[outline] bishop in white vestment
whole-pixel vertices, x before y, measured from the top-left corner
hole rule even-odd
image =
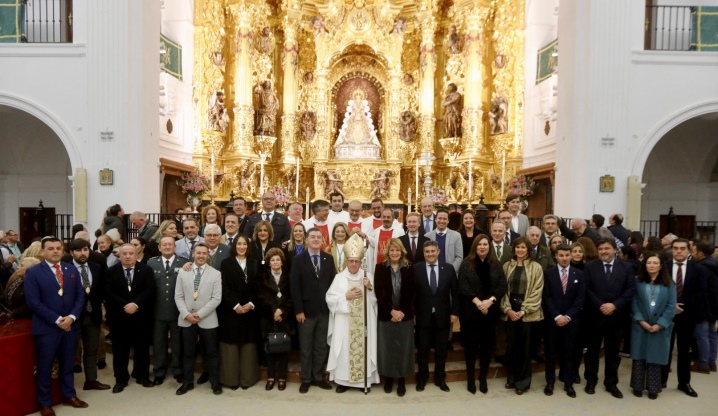
[[[366,359],[367,388],[381,381],[377,369],[377,302],[373,287],[373,275],[364,273],[361,267],[365,249],[361,238],[355,234],[344,244],[344,251],[347,261],[347,268],[336,276],[326,295],[326,299],[330,313],[328,329],[328,343],[330,348],[327,366],[330,381],[337,383],[337,392],[342,393],[349,387],[364,388],[365,361]],[[367,334],[366,349],[365,345],[364,332],[365,324]],[[366,324],[364,318],[364,303],[366,299]]]

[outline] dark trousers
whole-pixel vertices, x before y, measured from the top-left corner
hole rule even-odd
[[[531,387],[532,373],[530,352],[532,332],[541,322],[525,322],[521,319],[516,321],[506,321],[507,346],[506,360],[505,361],[507,368],[507,383],[512,384],[518,389],[526,390]]]
[[[116,328],[112,327],[113,362],[114,374],[117,383],[122,384],[127,384],[130,378],[130,374],[128,370],[130,351],[134,351],[133,375],[138,381],[141,380],[149,379],[149,339],[150,337],[145,328]]]
[[[76,397],[76,392],[74,386],[74,375],[73,371],[75,347],[79,331],[75,330],[67,332],[58,328],[58,330],[50,334],[35,336],[37,364],[36,384],[37,386],[37,402],[40,407],[48,407],[52,406],[51,384],[51,378],[53,363],[57,357],[59,364],[59,378],[61,391],[64,398],[72,398]]]
[[[267,368],[267,377],[272,379],[275,378],[286,380],[288,364],[288,353],[277,353],[275,354],[266,354]]]
[[[155,377],[165,377],[169,367],[169,370],[173,376],[179,376],[183,374],[181,363],[181,343],[180,330],[176,319],[171,321],[155,320],[153,332],[153,348],[154,360],[153,371]],[[169,345],[172,352],[168,352],[168,334],[169,336]]]
[[[604,347],[605,370],[604,373],[604,387],[615,386],[618,384],[618,369],[621,359],[619,353],[620,344],[623,337],[623,319],[628,319],[625,316],[619,315],[606,318],[598,323],[594,321],[592,325],[589,325],[587,333],[587,351],[585,355],[585,376],[587,383],[596,385],[598,381],[599,361],[599,353],[602,342]]]
[[[181,334],[183,346],[183,357],[182,362],[184,383],[194,383],[194,367],[197,354],[197,339],[198,337],[203,348],[202,355],[203,368],[209,373],[209,381],[213,387],[219,385],[219,355],[218,332],[218,328],[200,328],[196,323],[187,327],[181,327]]]
[[[671,339],[669,358],[668,365],[662,366],[661,379],[662,383],[667,383],[669,371],[671,365],[674,347],[677,342],[677,372],[678,384],[690,384],[691,378],[691,373],[690,369],[691,363],[690,349],[694,340],[695,320],[687,316],[685,317],[677,315],[674,321],[674,326]]]
[[[662,390],[661,381],[662,366],[657,364],[648,363],[644,360],[633,360],[632,364],[631,381],[631,388],[635,391],[641,392],[646,389],[650,393],[658,394]]]
[[[547,384],[554,384],[556,380],[555,367],[558,360],[560,370],[559,377],[561,381],[568,385],[572,385],[577,372],[577,367],[574,362],[575,341],[579,326],[579,318],[576,318],[563,327],[558,327],[553,319],[548,317],[545,323],[545,335],[544,339],[545,355],[545,375]]]
[[[96,324],[91,318],[89,313],[85,313],[81,319],[81,332],[80,332],[82,344],[82,359],[85,377],[86,382],[97,381],[97,359],[101,325]]]
[[[418,372],[416,378],[417,382],[427,383],[429,373],[428,360],[429,352],[433,341],[435,352],[435,359],[434,382],[437,383],[444,382],[446,378],[445,368],[448,346],[447,340],[451,329],[451,325],[447,326],[439,327],[434,313],[432,315],[429,324],[425,326],[416,326],[417,342],[417,350]]]
[[[301,357],[301,369],[302,373],[301,378],[303,383],[308,383],[314,381],[322,381],[324,378],[325,367],[329,348],[327,342],[329,315],[321,313],[311,318],[306,318],[304,323],[298,324],[298,328]]]
[[[478,351],[480,373],[479,374],[480,380],[486,381],[491,358],[491,352],[494,343],[495,325],[494,317],[487,317],[474,320],[461,320],[461,334],[464,350],[467,378],[469,384],[473,383],[475,379],[475,369],[477,353]]]

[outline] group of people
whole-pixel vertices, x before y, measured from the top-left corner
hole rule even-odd
[[[260,363],[267,366],[266,390],[287,388],[288,348],[271,349],[269,337],[295,338],[301,354],[301,394],[313,387],[333,389],[324,376],[327,371],[339,394],[353,387],[367,392],[384,377],[384,392],[406,395],[406,377],[416,374],[416,391],[423,391],[429,380],[429,354],[435,349],[434,385],[447,392],[445,364],[454,329],[459,327],[466,365],[468,392],[477,393],[475,367],[479,358],[478,390],[485,394],[492,355],[507,367],[506,388],[523,395],[532,384],[532,359],[545,359],[545,395],[552,395],[558,380],[569,397],[576,397],[580,362],[584,360],[585,393],[594,395],[599,379],[599,349],[604,346],[605,368],[603,383],[608,393],[620,399],[618,372],[622,344],[633,360],[630,387],[635,395],[656,398],[667,382],[675,339],[678,348],[677,373],[679,391],[697,397],[690,383],[692,349],[700,352],[695,368],[715,371],[718,268],[709,245],[672,237],[658,250],[644,249],[640,233],[625,231],[620,214],[611,215],[611,227],[603,227],[604,217],[566,221],[552,215],[544,216],[541,229],[530,225],[527,217],[519,212],[519,196],[510,194],[487,233],[478,227],[479,219],[471,209],[460,213],[459,227],[449,228],[451,213],[426,199],[421,202],[421,212],[407,214],[403,226],[379,198],[371,201],[371,215],[362,219],[362,203],[352,200],[344,212],[344,196],[338,193],[311,203],[312,218],[302,219],[302,205],[291,203],[287,215],[276,210],[276,197],[270,191],[262,196],[262,208],[248,215],[246,200],[237,197],[220,225],[221,210],[213,204],[204,208],[199,221],[190,215],[153,224],[139,211],[129,217],[139,236],[119,246],[110,250],[101,243],[92,251],[88,232],[80,230],[67,248],[55,237],[44,237],[30,257],[18,260],[17,276],[4,283],[7,303],[15,316],[32,316],[38,359],[38,401],[43,415],[51,415],[50,376],[53,361],[58,358],[62,393],[68,406],[86,407],[74,391],[73,372],[76,345],[80,339],[85,377],[84,389],[111,389],[97,380],[97,351],[104,317],[112,335],[114,378],[113,394],[123,392],[132,377],[143,387],[161,386],[170,375],[180,384],[176,395],[184,395],[195,387],[195,357],[201,356],[200,384],[208,382],[214,394],[222,394],[222,387],[247,389],[258,382]],[[127,232],[113,218],[105,219],[106,232],[117,231],[122,241]],[[108,217],[125,215],[117,205]],[[134,351],[133,372],[128,369],[130,350]],[[18,302],[15,292],[24,294],[24,302]],[[155,361],[150,372],[150,346]]]

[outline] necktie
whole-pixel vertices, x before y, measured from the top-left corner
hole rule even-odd
[[[566,268],[562,268],[561,277],[561,282],[564,295],[566,293],[567,285],[568,281],[567,270]]]
[[[683,273],[682,269],[683,263],[679,262],[677,263],[678,269],[676,273],[676,283],[677,301],[678,303],[682,302],[683,280]]]
[[[412,259],[415,259],[416,255],[416,237],[412,237],[412,242],[411,246],[412,254]]]
[[[125,269],[126,273],[126,278],[128,287],[128,291],[131,291],[132,277],[132,270],[131,268],[127,268]]]
[[[431,231],[431,221],[430,219],[426,219],[425,222],[425,233],[427,233]]]
[[[507,231],[505,237],[504,241],[505,241],[506,244],[510,244],[510,233],[511,232]]]
[[[198,267],[196,270],[195,278],[193,283],[194,285],[194,296],[195,300],[197,299],[197,295],[201,277],[202,275],[202,269]]]
[[[191,240],[190,243],[190,256],[193,251],[194,245],[195,247],[196,242],[195,240]]]
[[[435,264],[430,264],[431,269],[430,274],[430,287],[432,291],[433,294],[435,294],[438,288],[436,272],[435,271]]]
[[[318,279],[319,275],[319,268],[318,259],[318,255],[312,255],[314,270],[317,277]]]
[[[89,278],[87,270],[87,266],[88,265],[85,264],[81,265],[81,275],[83,287],[84,288],[86,293],[89,294],[90,290],[90,285]],[[86,304],[86,309],[88,312],[92,312],[92,307],[88,298]]]
[[[229,237],[227,238],[228,244],[231,247],[233,243],[233,239],[234,239],[233,237]]]
[[[497,244],[495,245],[497,258],[500,260],[502,256],[502,246],[499,244]]]
[[[170,265],[169,260],[166,260],[165,263],[165,272],[168,273],[170,272]]]
[[[268,213],[263,214],[265,215],[265,219],[266,221],[270,221],[270,214]]]
[[[537,259],[538,257],[538,252],[536,248],[534,248],[533,251],[533,255],[534,259]]]
[[[607,280],[610,281],[611,279],[611,265],[610,263],[606,263],[605,266],[605,275]]]

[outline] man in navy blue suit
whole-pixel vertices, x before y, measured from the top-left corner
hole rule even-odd
[[[87,404],[77,398],[74,386],[73,370],[75,346],[80,329],[79,318],[85,305],[85,296],[80,274],[73,264],[60,262],[63,252],[63,243],[55,237],[46,237],[42,242],[42,254],[45,261],[27,270],[24,285],[26,300],[33,313],[32,324],[32,333],[35,337],[37,361],[37,399],[42,416],[55,415],[52,409],[51,376],[53,362],[57,358],[60,365],[59,369],[60,387],[64,399],[63,404],[78,408],[87,408]]]
[[[560,377],[564,383],[564,389],[569,397],[575,398],[576,394],[572,385],[576,375],[576,363],[572,362],[574,345],[579,323],[579,315],[585,299],[586,288],[583,273],[580,269],[570,267],[571,257],[571,247],[563,244],[557,247],[556,254],[558,265],[547,269],[544,273],[543,307],[546,320],[545,352],[546,358],[545,366],[546,386],[543,392],[549,396],[553,394],[554,384],[556,380],[555,371],[556,358],[559,357]]]

